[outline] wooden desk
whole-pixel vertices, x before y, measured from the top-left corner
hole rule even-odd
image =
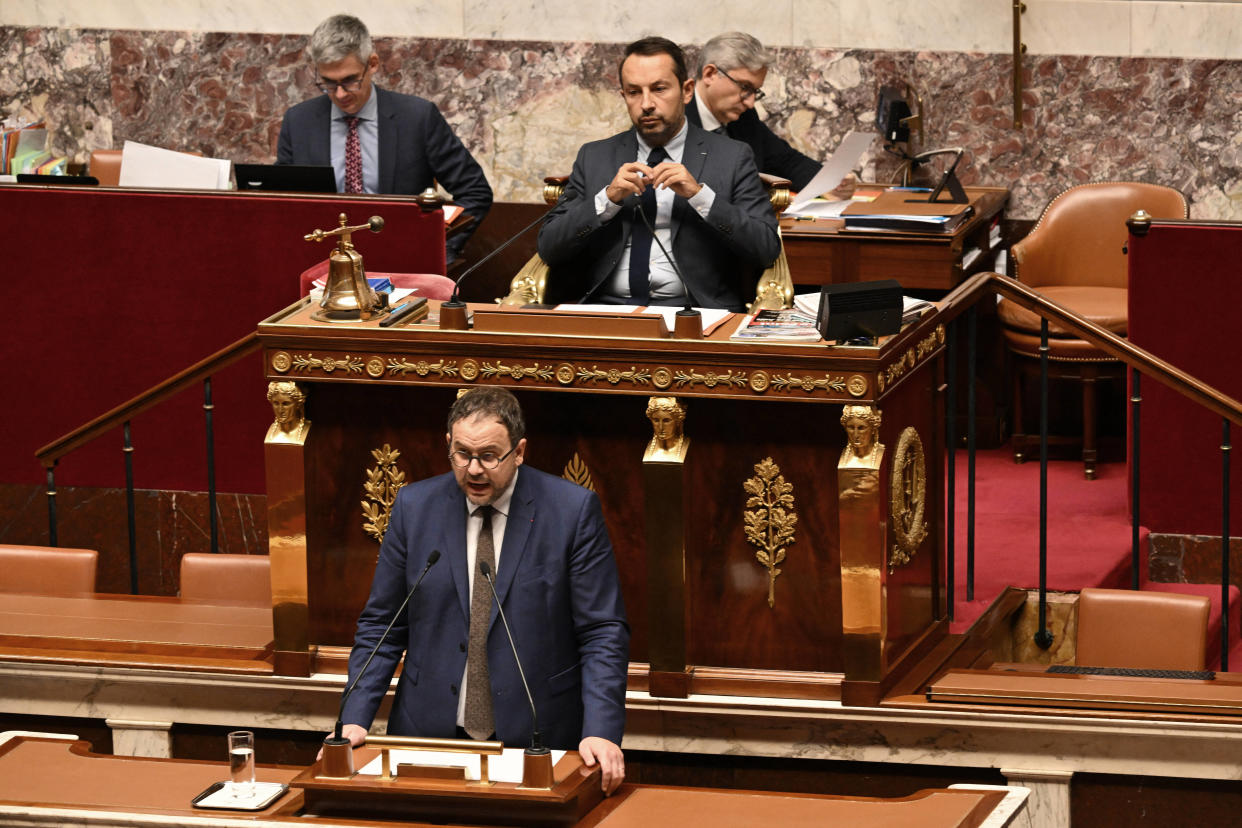
[[[375,566],[378,543],[365,532],[364,489],[387,446],[401,453],[392,465],[410,481],[445,473],[444,416],[460,388],[496,384],[514,390],[525,408],[530,448],[526,463],[591,486],[599,494],[616,554],[632,636],[630,654],[642,688],[670,696],[698,692],[837,698],[843,681],[880,682],[906,657],[944,632],[942,500],[944,327],[934,312],[876,348],[846,348],[817,344],[755,344],[729,341],[737,322],[727,322],[704,340],[438,330],[438,304],[424,323],[382,329],[372,323],[318,324],[301,303],[259,325],[267,378],[301,383],[311,424],[305,447],[268,446],[269,503],[305,503],[287,524],[269,525],[269,538],[305,538],[304,550],[285,542],[271,547],[274,592],[305,603],[305,630],[276,630],[279,666],[283,641],[300,641],[306,670],[329,670],[324,657],[350,644]],[[879,438],[889,449],[871,492],[879,495],[869,526],[887,522],[891,465],[903,440],[926,460],[925,484],[917,487],[927,532],[910,534],[917,548],[908,561],[888,560],[894,544],[872,543],[856,559],[842,554],[836,468],[846,441],[839,417],[845,403],[870,404],[884,412]],[[774,587],[746,534],[747,486],[768,461],[791,487],[797,527]],[[671,394],[687,403],[684,497],[660,495],[650,488],[643,456],[653,432],[645,413],[650,397]],[[647,503],[677,503],[684,516],[681,533],[658,550],[647,537]],[[275,451],[297,455],[279,464],[297,477],[273,475]],[[657,672],[674,683],[665,691],[646,681]],[[729,618],[737,634],[720,635],[720,618]],[[305,572],[305,580],[283,580],[281,572]]]
[[[1044,708],[1145,711],[1174,715],[1199,717],[1209,715],[1242,716],[1242,675],[1225,673],[1212,680],[1182,679],[1075,674],[1063,674],[993,668],[989,670],[951,670],[934,682],[927,691],[928,700],[933,702],[1040,707]]]
[[[967,189],[975,214],[951,234],[927,234],[892,232],[854,232],[842,230],[838,220],[803,221],[782,217],[780,225],[794,284],[825,284],[896,279],[904,289],[948,292],[970,276],[985,269],[992,261],[993,244],[989,233],[1001,215],[1009,194],[1006,188],[975,187]],[[976,249],[979,253],[966,261]]]
[[[272,609],[247,605],[215,604],[174,598],[123,595],[51,596],[20,594],[0,594],[0,660],[29,659],[55,662],[157,666],[170,668],[270,673],[273,635]]]
[[[304,814],[302,794],[292,790],[261,812],[203,811],[190,808],[190,800],[209,785],[226,777],[227,764],[93,755],[85,742],[17,735],[0,747],[0,824],[28,824],[31,818],[68,821],[83,825],[120,825],[139,815],[144,825],[307,825],[334,826],[419,824]],[[626,785],[575,825],[581,828],[658,828],[704,824],[725,828],[770,824],[786,826],[842,825],[935,828],[971,828],[1008,825],[1022,806],[1026,790],[959,787],[921,791],[899,800]],[[260,781],[289,782],[298,773],[297,769],[259,767],[255,774]]]

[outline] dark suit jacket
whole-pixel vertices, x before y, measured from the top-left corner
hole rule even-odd
[[[754,154],[756,166],[760,172],[779,176],[791,180],[793,190],[802,190],[820,169],[822,164],[796,150],[787,142],[772,132],[753,109],[748,110],[735,121],[724,126],[724,134],[751,147]],[[687,118],[696,125],[702,126],[696,97],[686,107]]]
[[[561,479],[522,465],[516,480],[495,582],[527,676],[546,743],[552,748],[575,749],[584,736],[599,736],[619,744],[622,738],[629,636],[612,549],[596,494]],[[442,560],[432,566],[404,616],[400,618],[343,711],[343,722],[370,726],[403,650],[407,654],[388,728],[389,734],[451,737],[455,735],[459,685],[467,659],[470,592],[467,575],[465,498],[451,473],[406,486],[399,493],[381,550],[369,599],[360,617],[349,669],[351,682],[422,570],[432,550],[441,550]],[[488,648],[497,738],[511,746],[528,746],[532,727],[529,706],[502,623],[493,609]]]
[[[673,199],[672,253],[696,305],[740,311],[753,298],[758,276],[781,252],[777,223],[766,192],[759,179],[750,150],[745,145],[689,125],[682,162],[698,182],[709,185],[717,195],[706,221],[682,197]],[[604,140],[588,143],[580,149],[563,197],[549,214],[539,232],[538,252],[549,265],[548,301],[586,301],[611,277],[624,251],[634,213],[628,206],[607,223],[601,223],[594,206],[594,196],[611,181],[622,164],[635,161],[639,145],[633,129]]]
[[[488,211],[492,202],[492,191],[481,168],[454,133],[436,106],[426,99],[373,87],[377,100],[377,124],[379,132],[379,191],[385,194],[418,194],[438,181],[465,211],[475,217],[475,229]],[[291,107],[285,114],[279,135],[276,164],[330,165],[330,122],[333,105],[326,94]]]

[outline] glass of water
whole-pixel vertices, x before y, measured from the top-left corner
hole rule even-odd
[[[235,799],[248,799],[253,796],[255,776],[254,737],[252,731],[235,731],[228,734],[230,774],[230,788]]]

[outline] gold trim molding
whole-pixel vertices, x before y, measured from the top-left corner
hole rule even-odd
[[[945,341],[945,329],[943,324],[939,324],[921,340],[901,354],[890,364],[880,369],[877,375],[878,390],[882,393],[911,369],[919,362],[925,359],[943,345]]]
[[[926,468],[924,452],[921,440],[915,428],[907,427],[901,432],[893,458],[893,463],[890,478],[890,511],[894,543],[889,556],[889,573],[910,562],[927,534],[926,513]]]
[[[767,602],[770,608],[775,606],[774,583],[781,572],[779,565],[786,559],[786,548],[796,542],[795,529],[798,517],[794,509],[795,503],[792,484],[788,483],[770,456],[754,466],[755,476],[744,482],[743,489],[749,496],[745,504],[744,521],[747,540],[757,548],[756,559],[768,571],[768,589]]]
[[[321,372],[324,376],[359,375],[378,380],[397,380],[408,378],[458,380],[466,382],[508,380],[566,387],[597,387],[603,384],[640,389],[693,391],[713,390],[736,396],[738,392],[747,392],[745,396],[771,394],[793,395],[822,394],[830,401],[862,397],[870,391],[872,381],[869,374],[806,374],[784,371],[695,368],[673,368],[663,365],[634,365],[610,366],[596,362],[578,363],[563,361],[554,363],[513,361],[508,359],[426,357],[418,359],[407,359],[389,354],[317,356],[309,352],[300,353],[278,350],[268,356],[271,371],[277,374]],[[894,379],[906,370],[907,360],[912,368],[916,357],[912,349],[886,370]],[[874,380],[881,392],[885,386],[885,377],[883,373]]]
[[[378,543],[382,542],[390,521],[391,510],[400,489],[406,485],[405,473],[396,467],[396,462],[401,453],[386,443],[381,448],[372,450],[371,454],[377,464],[367,470],[367,481],[363,487],[364,498],[361,502],[364,532]]]

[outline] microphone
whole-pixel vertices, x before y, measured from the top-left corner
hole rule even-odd
[[[675,314],[679,320],[676,324],[678,338],[698,338],[702,336],[701,312],[694,308],[695,300],[689,284],[685,280],[676,262],[671,256],[660,240],[647,216],[640,205],[636,203],[633,208],[635,213],[639,216],[666,259],[675,271],[685,290],[687,300],[685,306]],[[684,330],[682,319],[687,321],[689,328]]]
[[[325,739],[324,746],[348,744],[348,740],[343,738],[342,734],[343,724],[342,720],[344,708],[350,696],[363,676],[380,647],[385,641],[395,622],[404,612],[410,601],[419,588],[428,571],[441,558],[440,550],[433,550],[428,557],[426,564],[412,588],[396,612],[369,655],[358,675],[351,684],[344,695],[338,711],[338,718],[336,722],[333,736]]]
[[[460,284],[472,273],[526,233],[544,220],[552,208],[551,207],[536,219],[486,255],[460,275],[454,283],[454,287],[451,297],[447,302],[443,303],[441,307],[464,308],[466,303],[460,301],[458,297]]]
[[[532,714],[532,724],[531,745],[526,751],[526,755],[539,755],[550,754],[549,750],[542,744],[542,739],[537,720],[537,712],[529,686],[508,624],[498,595],[495,588],[490,567],[486,561],[479,561],[479,569],[492,592],[497,610],[509,641]]]

